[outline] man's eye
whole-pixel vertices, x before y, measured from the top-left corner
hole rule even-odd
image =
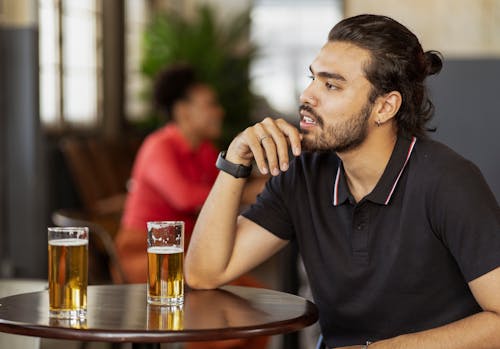
[[[334,85],[328,82],[325,83],[326,88],[330,90],[334,90],[338,88]]]
[[[313,81],[315,80],[315,77],[312,75],[308,75],[308,78]]]

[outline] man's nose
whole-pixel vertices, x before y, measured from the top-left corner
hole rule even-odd
[[[311,86],[309,85],[301,94],[299,99],[301,104],[307,104],[315,106],[317,104],[317,100],[314,96],[311,90]]]

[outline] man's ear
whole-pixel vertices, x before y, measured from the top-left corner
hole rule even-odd
[[[397,91],[392,91],[377,98],[375,102],[375,107],[374,111],[375,113],[374,118],[377,125],[383,124],[389,121],[395,117],[401,106],[402,100],[401,94]]]

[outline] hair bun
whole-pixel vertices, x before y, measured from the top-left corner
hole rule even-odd
[[[442,57],[441,53],[437,51],[432,50],[430,51],[426,51],[424,54],[425,59],[426,69],[427,76],[436,74],[440,72],[442,68],[443,63],[442,62]]]

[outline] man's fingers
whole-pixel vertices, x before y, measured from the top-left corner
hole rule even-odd
[[[265,174],[269,173],[268,167],[267,165],[266,156],[259,140],[265,135],[261,134],[260,137],[257,133],[258,127],[254,126],[249,128],[245,131],[245,135],[246,141],[253,155],[255,161],[261,173]]]
[[[238,142],[241,146],[248,147],[261,173],[265,174],[270,173],[275,176],[281,172],[289,169],[289,145],[294,155],[296,156],[300,155],[301,149],[301,136],[297,128],[282,119],[275,120],[270,118],[265,118],[262,122],[258,123],[253,126],[246,129],[242,134]]]
[[[276,133],[276,126],[268,125],[263,122],[257,124],[254,126],[255,134],[262,149],[264,149],[264,154],[268,164],[270,173],[275,176],[279,174],[280,170],[279,171],[277,152],[276,145],[274,139],[274,133]]]
[[[275,142],[273,140],[272,136],[269,136],[264,139],[262,139],[261,144],[262,148],[264,148],[266,157],[270,172],[273,176],[277,176],[280,172],[279,165],[279,160],[277,155],[277,151]]]
[[[288,143],[286,137],[281,130],[276,124],[274,120],[268,118],[263,121],[264,126],[271,136],[274,143],[273,146],[272,153],[279,163],[279,168],[280,169],[276,168],[275,175],[279,174],[279,169],[282,171],[287,171],[289,166],[288,147]],[[262,143],[266,149],[266,153],[268,153],[267,148],[270,142],[266,140],[263,140]]]
[[[297,128],[286,121],[282,119],[277,119],[276,124],[287,138],[290,143],[290,146],[294,155],[299,156],[301,152],[301,144],[302,136]]]

